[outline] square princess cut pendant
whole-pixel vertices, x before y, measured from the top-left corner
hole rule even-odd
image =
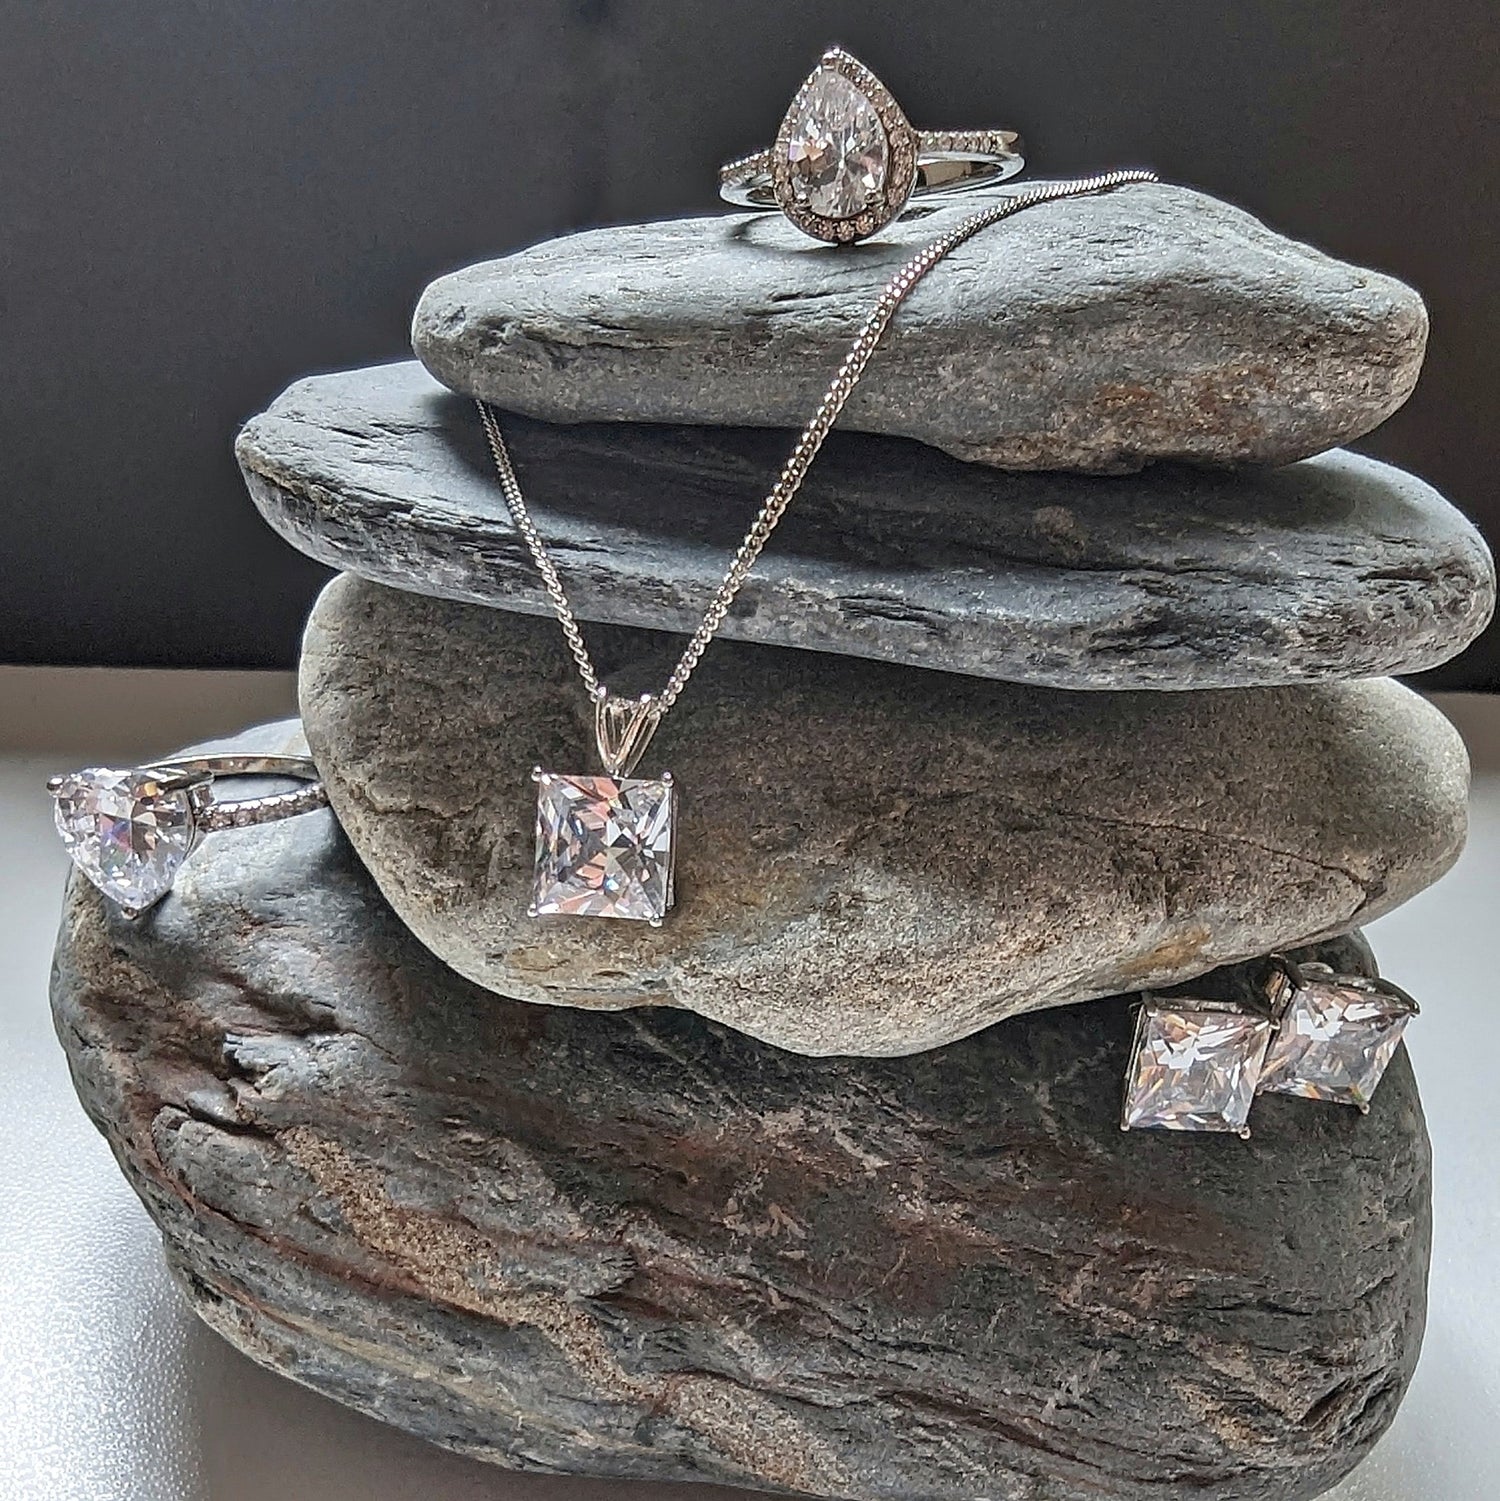
[[[656,779],[558,774],[537,769],[532,774],[538,791],[534,886],[528,914],[602,917],[645,921],[657,927],[674,903],[674,886],[676,788],[669,772]]]

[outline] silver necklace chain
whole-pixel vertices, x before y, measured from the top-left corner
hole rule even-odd
[[[1128,184],[1156,182],[1156,174],[1138,170],[1119,170],[1091,177],[1037,186],[978,211],[910,258],[885,285],[814,412],[798,437],[789,456],[660,694],[639,699],[639,711],[650,719],[635,743],[638,753],[658,722],[676,702],[806,475],[900,306],[937,263],[981,230],[1030,207],[1060,199],[1102,193]],[[494,409],[481,399],[477,404],[508,510],[533,559],[584,684],[597,704],[607,699],[555,565],[529,513]]]

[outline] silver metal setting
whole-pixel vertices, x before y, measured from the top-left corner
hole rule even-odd
[[[622,699],[612,695],[602,683],[594,689],[596,746],[601,763],[612,778],[628,777],[638,764],[656,731],[662,713],[654,696],[645,693],[634,699]]]
[[[139,918],[167,895],[176,873],[208,834],[273,822],[326,807],[329,798],[311,759],[278,755],[224,754],[160,760],[135,769],[90,768],[49,778],[46,787],[58,808],[58,829],[77,868],[129,919]],[[183,821],[180,847],[171,872],[151,898],[138,904],[120,900],[89,862],[87,850],[74,831],[64,828],[63,800],[87,791],[106,777],[149,780],[149,798],[173,802]],[[240,799],[220,799],[215,788],[221,779],[255,776],[291,779],[305,784],[293,790]]]
[[[596,749],[608,775],[621,778],[633,771],[659,725],[677,701],[791,502],[903,301],[943,258],[982,230],[1018,212],[1054,201],[1110,191],[1126,185],[1156,182],[1154,172],[1121,169],[1087,178],[1040,185],[989,203],[909,258],[884,286],[789,455],[670,674],[659,692],[632,699],[614,697],[600,680],[553,559],[532,518],[494,408],[481,399],[475,403],[507,508],[532,558],[581,679],[594,704]]]
[[[808,236],[830,243],[849,243],[872,236],[896,218],[911,199],[945,196],[1003,182],[1017,175],[1025,167],[1019,134],[1010,130],[920,131],[913,128],[893,96],[873,71],[840,47],[830,47],[796,93],[783,119],[773,146],[726,163],[720,170],[720,195],[725,201],[745,208],[778,209]],[[810,92],[830,72],[846,80],[869,102],[884,132],[888,155],[884,179],[856,214],[834,218],[815,211],[798,191],[788,149]]]
[[[1278,987],[1283,1011],[1294,990],[1316,983],[1334,984],[1384,1000],[1412,1017],[1420,1014],[1420,1005],[1413,996],[1383,976],[1363,976],[1336,971],[1325,963],[1314,961],[1295,962],[1285,955],[1270,955],[1270,962],[1285,978],[1284,986]]]

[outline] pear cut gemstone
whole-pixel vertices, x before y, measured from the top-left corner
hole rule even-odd
[[[813,213],[828,219],[846,219],[860,214],[884,189],[889,168],[890,143],[875,107],[853,82],[834,69],[822,68],[797,100],[786,147],[793,193]]]
[[[1270,1018],[1229,1006],[1149,1000],[1141,1008],[1130,1066],[1122,1124],[1126,1129],[1153,1128],[1188,1131],[1224,1131],[1248,1134],[1247,1121],[1273,1028]]]
[[[1379,982],[1319,972],[1320,966],[1307,965],[1299,971],[1304,981],[1295,988],[1280,1020],[1280,1027],[1267,1055],[1260,1090],[1367,1107],[1416,1007],[1404,994]]]
[[[150,907],[165,895],[196,840],[196,821],[188,789],[163,787],[158,771],[90,768],[63,778],[54,795],[55,824],[75,865],[106,896],[132,916]]]
[[[562,775],[544,772],[538,774],[535,875],[531,915],[592,916],[660,922],[673,903],[675,788],[671,780]]]

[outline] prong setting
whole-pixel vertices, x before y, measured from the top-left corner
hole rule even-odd
[[[642,921],[658,927],[674,902],[676,788],[668,777],[654,779],[545,773],[538,783],[534,883],[527,915],[601,917]]]
[[[1279,1029],[1269,1051],[1259,1090],[1348,1105],[1368,1113],[1371,1099],[1411,1019],[1420,1013],[1414,998],[1384,979],[1339,973],[1322,963],[1296,964],[1280,956],[1276,961],[1288,979],[1278,1012]]]

